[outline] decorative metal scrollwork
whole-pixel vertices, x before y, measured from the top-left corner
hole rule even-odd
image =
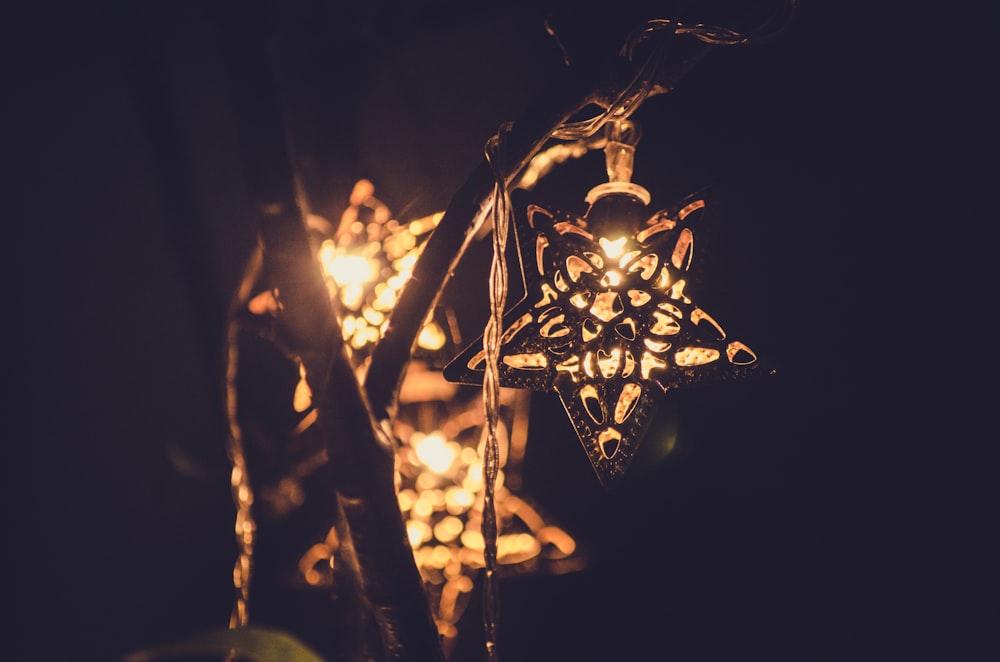
[[[609,485],[624,474],[649,423],[654,406],[669,389],[746,377],[758,369],[757,354],[741,341],[730,338],[718,320],[698,305],[687,290],[697,231],[707,204],[701,195],[690,196],[676,206],[647,216],[644,201],[627,191],[603,194],[583,217],[530,204],[522,223],[517,226],[527,296],[505,315],[500,368],[502,386],[557,392],[602,484]],[[448,380],[464,383],[481,383],[485,356],[481,338],[456,357],[443,371]],[[645,220],[622,220],[642,214]]]

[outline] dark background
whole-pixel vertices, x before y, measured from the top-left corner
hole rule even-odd
[[[588,569],[569,575],[512,579],[501,584],[501,658],[509,660],[726,660],[978,661],[996,658],[1000,591],[994,316],[996,133],[994,22],[988,10],[908,3],[893,7],[804,1],[796,24],[778,39],[758,46],[718,47],[668,94],[649,99],[634,117],[645,128],[634,175],[664,205],[706,184],[720,195],[710,309],[778,369],[769,379],[669,394],[626,484],[610,493],[600,488],[554,395],[534,397],[524,489],[592,553]],[[314,212],[336,220],[355,179],[365,175],[400,218],[441,209],[481,158],[483,143],[503,121],[514,120],[566,65],[541,20],[550,10],[572,61],[624,37],[621,28],[652,17],[754,24],[767,3],[620,3],[604,8],[370,2],[355,7],[299,0],[276,8],[260,3],[98,3],[34,7],[5,22],[3,113],[7,228],[12,297],[5,318],[19,333],[8,345],[9,410],[5,432],[7,660],[102,660],[227,623],[231,601],[233,511],[216,386],[226,302],[253,242],[251,206],[240,150],[240,119],[254,110],[230,85],[231,34],[276,37],[274,68],[306,201]],[[336,609],[324,598],[283,595],[271,562],[297,543],[263,522],[255,623],[283,626],[323,651],[333,645]],[[460,659],[480,659],[481,630],[475,605],[461,626]]]

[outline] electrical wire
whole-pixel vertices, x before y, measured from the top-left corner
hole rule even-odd
[[[799,0],[783,0],[785,12],[777,11],[761,25],[745,33],[726,27],[699,23],[690,25],[671,19],[654,19],[646,22],[634,30],[627,38],[620,51],[620,56],[631,62],[639,45],[655,36],[670,35],[690,36],[704,43],[720,46],[755,45],[769,41],[786,31],[798,12]],[[665,58],[668,39],[657,39],[650,53],[640,66],[635,75],[604,111],[588,119],[565,123],[550,134],[552,138],[563,140],[576,140],[585,139],[593,135],[612,119],[628,119],[653,91],[661,64]]]
[[[506,258],[506,245],[512,213],[509,189],[507,183],[506,140],[513,124],[509,122],[503,124],[495,135],[488,140],[484,151],[495,180],[492,196],[493,252],[489,283],[490,315],[485,328],[483,340],[486,357],[486,365],[483,386],[483,398],[487,425],[483,464],[484,501],[481,529],[484,541],[484,557],[485,573],[483,606],[486,650],[488,662],[497,662],[498,599],[496,578],[497,556],[497,521],[494,492],[500,464],[499,443],[497,435],[500,411],[500,387],[499,368],[503,315],[506,305],[508,277]]]

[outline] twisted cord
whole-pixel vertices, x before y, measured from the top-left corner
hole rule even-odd
[[[506,259],[506,244],[511,214],[511,206],[506,171],[506,138],[513,125],[509,122],[502,125],[497,133],[486,144],[485,155],[495,180],[492,196],[493,250],[489,284],[490,290],[490,315],[486,325],[483,339],[486,356],[486,366],[483,387],[483,396],[487,426],[483,465],[484,498],[483,502],[482,533],[484,541],[485,580],[484,585],[484,621],[487,661],[492,662],[498,661],[497,646],[497,629],[498,599],[495,573],[497,562],[497,521],[495,505],[495,487],[500,463],[497,430],[499,420],[500,396],[499,361],[503,315],[506,304],[508,277]]]

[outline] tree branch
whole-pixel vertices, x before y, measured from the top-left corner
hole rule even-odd
[[[238,11],[220,11],[216,23],[226,59],[246,178],[250,187],[266,268],[279,297],[278,340],[285,350],[302,361],[317,411],[317,420],[336,479],[336,494],[331,496],[332,503],[343,514],[355,563],[350,564],[357,572],[379,627],[387,659],[393,662],[431,662],[444,660],[438,633],[405,530],[394,489],[394,448],[387,431],[378,428],[347,356],[320,267],[306,232],[305,211],[300,204],[268,47],[267,22],[241,5]]]

